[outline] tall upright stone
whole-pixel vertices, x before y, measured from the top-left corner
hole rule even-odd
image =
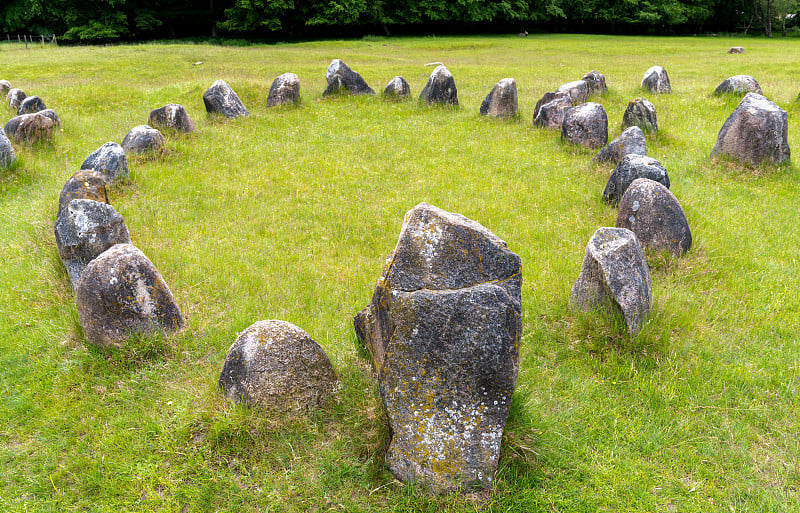
[[[628,127],[637,126],[645,133],[653,133],[658,131],[657,115],[655,107],[649,100],[642,98],[638,98],[630,101],[623,115],[622,127]]]
[[[483,101],[480,107],[480,114],[483,115],[496,118],[512,118],[516,116],[518,111],[518,99],[516,83],[513,78],[504,78],[497,83]]]
[[[655,94],[668,94],[672,92],[669,78],[665,69],[660,66],[651,66],[645,73],[641,83],[641,88]]]
[[[203,99],[207,112],[211,114],[219,114],[231,119],[248,116],[250,114],[236,93],[227,83],[222,80],[217,80],[204,92]]]
[[[300,102],[300,84],[299,77],[293,73],[284,73],[275,78],[272,83],[268,94],[267,103],[267,107],[283,105],[293,105]]]
[[[431,74],[419,97],[420,101],[430,105],[435,104],[458,106],[457,88],[453,77],[449,70],[442,64],[439,64]]]
[[[587,148],[596,149],[604,147],[608,141],[608,117],[602,105],[594,102],[588,102],[569,109],[565,114],[561,130],[561,140]]]

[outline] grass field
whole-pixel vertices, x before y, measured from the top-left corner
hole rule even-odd
[[[505,37],[387,38],[244,47],[167,44],[65,48],[0,44],[0,75],[56,110],[64,124],[52,143],[17,149],[19,164],[0,173],[0,507],[4,511],[273,511],[780,512],[800,510],[800,348],[800,247],[797,97],[800,87],[798,48],[793,40],[517,35]],[[425,496],[419,489],[396,482],[383,466],[387,430],[372,370],[357,349],[351,317],[368,302],[386,256],[395,245],[404,213],[422,200],[478,220],[523,258],[523,329],[519,381],[492,496]],[[627,101],[643,95],[656,104],[660,133],[648,137],[648,153],[664,164],[693,231],[694,247],[680,260],[650,255],[654,302],[650,320],[635,340],[617,330],[613,319],[568,308],[570,289],[578,275],[586,244],[597,227],[613,225],[617,212],[600,199],[611,167],[591,165],[592,152],[563,145],[557,133],[530,128],[533,107],[542,94],[595,68],[605,75],[610,92],[598,100],[608,111],[611,138],[616,137]],[[84,344],[72,292],[55,245],[53,230],[59,190],[90,153],[108,140],[120,142],[130,128],[147,122],[149,111],[170,102],[184,105],[201,131],[192,137],[168,134],[166,155],[131,160],[131,180],[109,190],[111,203],[125,218],[132,240],[161,270],[188,322],[186,331],[170,339],[144,338],[117,352],[103,352]],[[215,385],[228,349],[238,333],[256,320],[276,318],[298,324],[326,349],[344,385],[336,400],[322,411],[274,416],[231,405]],[[718,131],[739,100],[709,96],[723,78],[749,73],[789,115],[790,166],[754,170],[708,160]],[[379,91],[395,74],[406,77],[416,98],[437,60],[445,63],[456,78],[461,109],[439,109],[366,97],[320,99],[326,66],[340,57]],[[219,77],[232,85],[252,114],[233,123],[206,117],[201,97]],[[507,123],[478,116],[480,101],[505,76],[518,81],[521,117]],[[303,100],[299,107],[269,110],[264,106],[272,78],[289,70],[300,76]],[[655,63],[668,69],[674,93],[658,97],[638,90],[644,71]],[[745,45],[745,55],[726,55],[728,47]],[[3,124],[14,114],[0,107]]]

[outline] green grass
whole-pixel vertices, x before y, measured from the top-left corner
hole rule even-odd
[[[6,511],[283,511],[780,512],[800,509],[798,374],[800,232],[797,157],[788,166],[755,170],[708,160],[717,132],[739,100],[709,95],[730,74],[752,74],[769,97],[790,113],[789,145],[800,141],[796,42],[748,38],[744,55],[725,54],[739,39],[516,35],[507,37],[427,38],[320,42],[239,48],[189,44],[59,48],[0,44],[1,76],[58,111],[64,126],[52,143],[18,150],[19,164],[0,173],[0,509]],[[492,497],[429,496],[395,481],[382,467],[388,433],[372,371],[356,346],[351,317],[368,302],[386,256],[394,247],[404,213],[422,200],[468,216],[494,232],[522,257],[524,326],[518,385]],[[694,248],[681,259],[650,256],[654,296],[652,317],[635,340],[620,331],[614,318],[571,310],[567,303],[589,239],[597,227],[613,225],[617,211],[600,200],[611,167],[591,165],[592,152],[564,146],[556,133],[530,128],[533,107],[542,94],[595,68],[605,74],[610,92],[597,100],[605,106],[614,138],[628,100],[648,97],[658,109],[660,133],[648,137],[648,153],[664,164],[693,231]],[[133,241],[159,268],[185,314],[188,329],[171,339],[142,338],[120,352],[96,350],[83,342],[68,278],[59,260],[52,232],[59,190],[91,151],[147,121],[148,111],[168,103],[183,103],[201,131],[194,136],[167,135],[167,153],[158,159],[132,159],[130,181],[109,190],[111,203],[124,216]],[[215,387],[226,354],[237,333],[259,319],[281,318],[299,325],[326,349],[344,385],[336,401],[320,412],[273,416],[231,405]],[[442,60],[455,76],[462,108],[455,110],[381,101],[380,97],[320,99],[326,66],[341,57],[378,91],[395,75],[405,76],[417,96],[432,69],[422,64]],[[201,93],[220,77],[235,89],[253,115],[233,122],[210,119],[204,112]],[[499,79],[511,76],[518,83],[521,117],[512,123],[479,117],[479,103]],[[300,75],[303,102],[299,108],[265,109],[271,79],[287,70]],[[638,89],[644,71],[656,63],[668,69],[674,94],[648,95]],[[13,113],[0,109],[3,123]]]

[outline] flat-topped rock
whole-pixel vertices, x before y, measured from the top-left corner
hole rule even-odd
[[[655,106],[649,100],[642,98],[638,98],[630,101],[623,115],[622,127],[638,126],[644,133],[653,133],[658,131],[657,116]]]
[[[453,77],[450,72],[444,65],[440,64],[434,70],[431,74],[419,97],[420,101],[430,105],[434,104],[458,106],[457,88]]]
[[[208,113],[222,115],[230,119],[249,116],[249,112],[233,89],[227,83],[222,80],[216,80],[205,92],[203,96],[204,104]]]
[[[497,83],[483,101],[479,111],[481,115],[497,118],[512,118],[516,116],[518,111],[518,98],[516,82],[513,78],[504,78]]]
[[[158,130],[146,125],[140,125],[130,130],[123,140],[121,146],[126,153],[141,154],[149,152],[160,152],[163,148],[165,141],[164,137]]]
[[[653,158],[641,155],[628,154],[623,157],[610,176],[603,194],[603,199],[607,202],[613,204],[617,204],[625,193],[630,184],[638,178],[647,178],[659,182],[669,189],[670,183],[666,168],[659,162]]]
[[[284,73],[275,78],[272,83],[268,94],[267,103],[267,107],[283,105],[293,105],[300,102],[300,81],[298,76],[293,73]]]
[[[328,67],[326,71],[326,78],[328,85],[322,96],[326,96],[342,92],[347,92],[351,94],[358,95],[365,94],[374,95],[375,91],[371,89],[361,75],[353,70],[340,59],[334,59]]]
[[[717,87],[713,93],[713,95],[717,96],[725,94],[733,94],[744,95],[751,92],[761,95],[763,94],[760,86],[754,78],[748,75],[735,75],[726,79]]]
[[[401,76],[395,76],[386,86],[383,93],[384,98],[392,100],[403,100],[411,97],[411,92],[409,83]]]
[[[198,131],[196,126],[184,107],[179,104],[169,104],[160,108],[152,110],[149,115],[149,125],[156,128],[173,130],[185,133],[192,133]]]
[[[114,142],[107,142],[88,156],[81,166],[81,169],[90,169],[100,172],[103,178],[106,183],[112,183],[116,180],[129,178],[129,169],[126,155],[124,149],[118,144]]]
[[[653,66],[645,72],[640,88],[656,94],[668,94],[672,92],[669,78],[665,69],[660,66]]]
[[[788,142],[788,113],[760,94],[748,93],[725,122],[718,135],[716,143],[711,156],[724,156],[752,166],[757,166],[763,163],[772,164],[782,164],[790,161],[791,152]]]
[[[615,139],[597,153],[593,160],[599,163],[609,163],[618,164],[625,155],[631,154],[646,155],[647,153],[645,136],[641,129],[637,126],[633,126],[626,129]]]
[[[547,92],[543,96],[536,104],[532,121],[533,127],[541,127],[549,129],[561,129],[566,112],[572,107],[572,99],[568,92]]]
[[[570,108],[566,111],[561,131],[561,140],[587,148],[598,149],[606,145],[608,141],[608,120],[607,115],[602,105],[594,102],[590,102]]]

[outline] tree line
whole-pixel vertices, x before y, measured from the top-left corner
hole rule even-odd
[[[762,28],[766,37],[772,37],[774,27],[780,27],[783,36],[795,22],[795,15],[800,8],[800,0],[205,0],[201,3],[187,0],[4,0],[0,6],[0,26],[5,34],[24,32],[40,35],[57,35],[59,40],[76,43],[183,37],[232,36],[239,35],[282,38],[342,35],[425,33],[453,30],[517,31],[532,30],[585,32],[667,34],[715,32],[746,32]]]

